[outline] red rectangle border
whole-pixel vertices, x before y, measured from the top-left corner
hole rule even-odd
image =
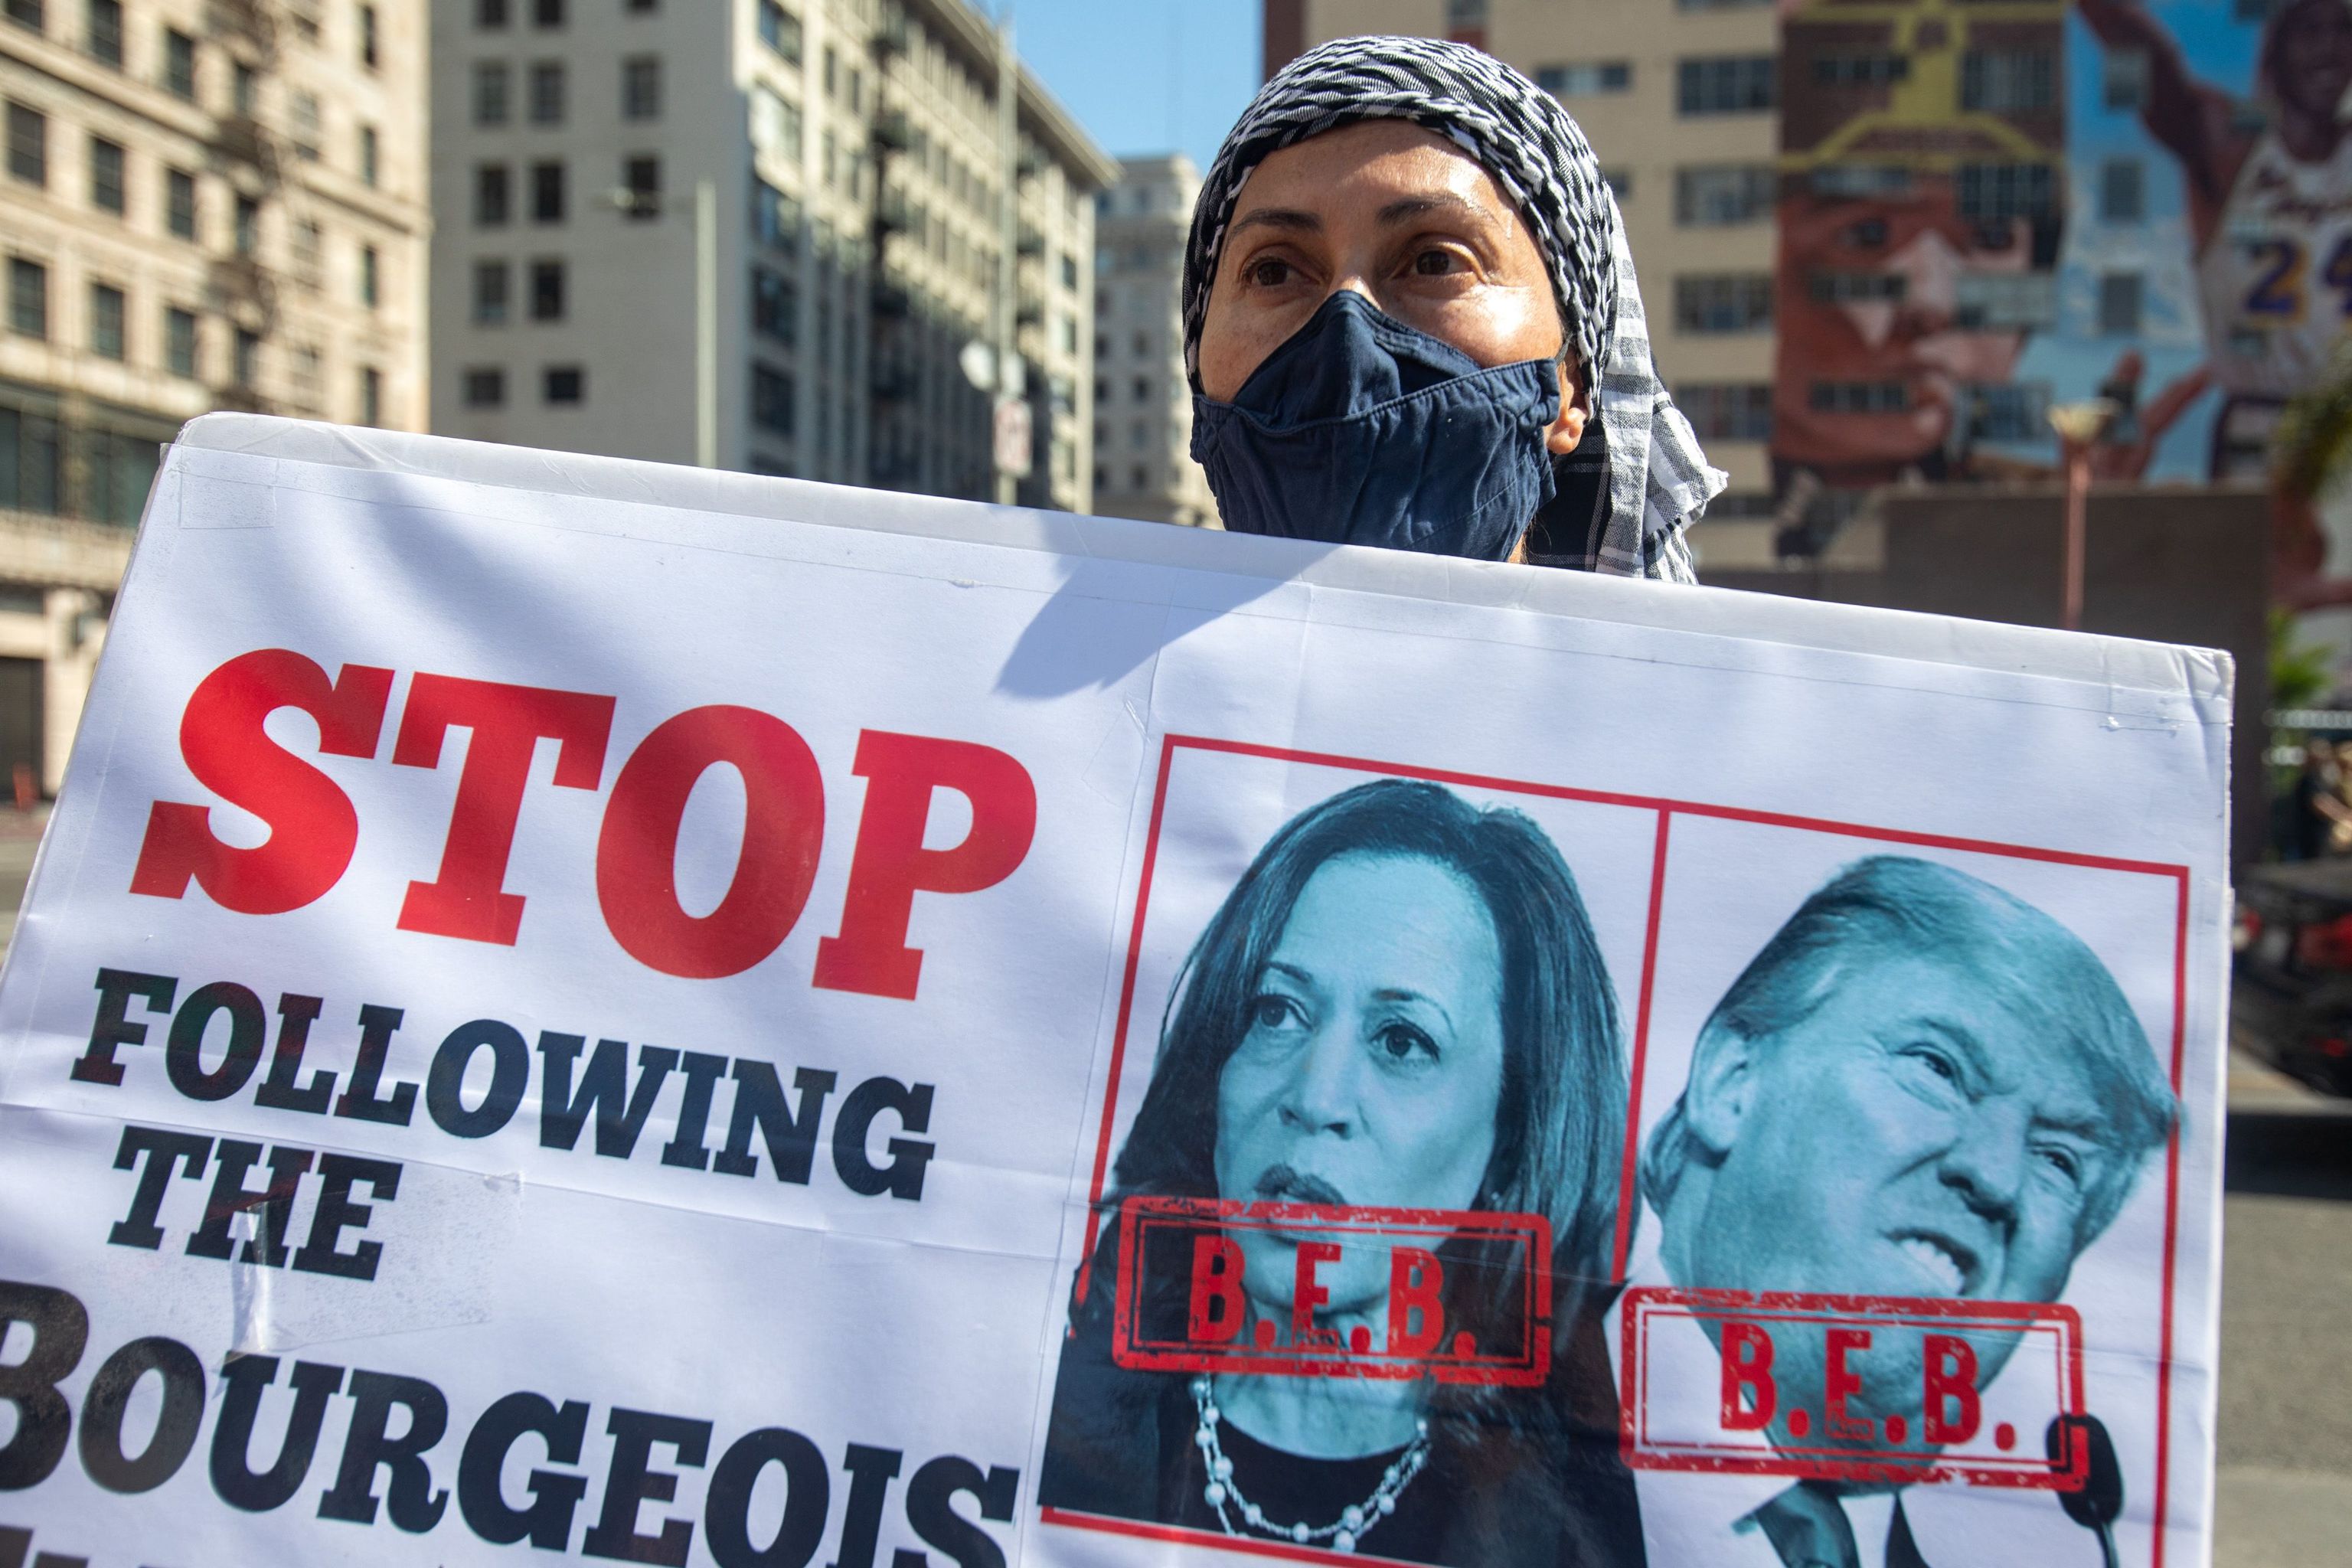
[[[1631,1069],[1625,1168],[1633,1170],[1639,1149],[1639,1119],[1670,823],[1677,816],[1793,828],[1892,845],[1963,852],[2169,879],[2177,887],[2168,1082],[2177,1098],[2184,1073],[2190,869],[2186,865],[2125,858],[1670,798],[1585,789],[1215,738],[1166,734],[1162,740],[1106,1079],[1088,1194],[1089,1207],[1075,1292],[1083,1300],[1099,1230],[1121,1079],[1130,1035],[1142,941],[1174,760],[1181,751],[1251,757],[1276,763],[1432,782],[1457,788],[1631,807],[1657,813],[1657,836]],[[2167,1150],[2160,1331],[2150,1568],[2163,1568],[2166,1557],[2170,1455],[2170,1413],[2181,1150],[2177,1128]],[[1045,1508],[1043,1522],[1319,1563],[1340,1561],[1332,1553],[1276,1542],[1246,1540]],[[1612,1272],[1622,1277],[1638,1197],[1629,1185],[1622,1196]]]

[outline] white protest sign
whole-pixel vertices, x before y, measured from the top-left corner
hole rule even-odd
[[[2200,651],[220,416],[191,426],[160,475],[0,992],[0,1549],[119,1563],[620,1562],[851,1568],[1375,1559],[1434,1564],[2067,1562],[2192,1565],[2209,1555],[2226,922],[2227,659]]]

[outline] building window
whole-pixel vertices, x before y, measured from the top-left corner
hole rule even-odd
[[[36,185],[46,185],[46,117],[27,107],[11,102],[6,107],[7,159],[10,174],[16,179]]]
[[[560,28],[565,24],[565,0],[532,0],[533,26],[541,28]]]
[[[2102,50],[2102,96],[2104,108],[2134,113],[2144,108],[2147,101],[2150,75],[2149,57],[2144,48],[2111,47]]]
[[[373,126],[361,126],[359,132],[359,163],[362,180],[368,186],[374,187],[380,184],[380,140],[378,131]]]
[[[509,0],[476,0],[475,19],[478,29],[488,31],[501,30],[509,24]]]
[[[2056,275],[2053,272],[1995,272],[1962,271],[1955,280],[1954,325],[1968,331],[2047,331],[2056,326]]]
[[[2047,417],[2052,391],[2047,382],[1966,383],[1958,399],[1968,437],[1975,441],[2012,444],[2040,443],[2051,434]]]
[[[639,154],[624,159],[624,184],[628,195],[627,216],[638,220],[649,219],[659,216],[662,203],[661,163],[657,155]]]
[[[45,22],[43,0],[6,0],[5,14],[9,20],[38,33],[44,29]]]
[[[379,305],[381,258],[376,247],[364,245],[360,247],[359,294],[361,303],[371,310]]]
[[[375,426],[382,424],[383,413],[383,381],[381,373],[373,367],[363,367],[360,373],[359,422],[363,426]]]
[[[257,77],[253,68],[242,61],[233,61],[231,68],[231,105],[234,113],[249,117],[255,113],[257,92]]]
[[[623,119],[632,121],[657,120],[661,112],[661,59],[657,55],[640,55],[622,60],[621,110]]]
[[[194,37],[167,27],[164,36],[163,85],[168,91],[184,100],[193,100],[195,96],[195,65],[196,45]]]
[[[11,258],[9,263],[9,324],[12,331],[29,338],[45,339],[48,336],[47,268],[41,264],[23,258]]]
[[[752,419],[755,425],[765,431],[789,437],[794,433],[794,387],[791,375],[765,364],[754,363],[751,371]]]
[[[492,367],[467,368],[462,376],[463,403],[467,408],[496,408],[503,406],[506,397],[505,376],[502,369]]]
[[[575,405],[584,402],[585,374],[583,368],[576,365],[545,367],[542,380],[542,401],[551,405]]]
[[[197,233],[197,187],[194,176],[186,171],[169,169],[166,173],[167,227],[173,236],[189,240],[195,240]]]
[[[752,89],[751,132],[756,148],[777,156],[789,164],[798,165],[803,156],[803,122],[801,109],[764,86],[755,84]]]
[[[1676,171],[1676,222],[1688,226],[1727,226],[1762,221],[1770,216],[1775,191],[1775,171],[1769,164],[1699,166]]]
[[[1602,179],[1621,205],[1631,200],[1633,193],[1634,177],[1633,169],[1622,167],[1604,167],[1601,172]]]
[[[508,223],[509,215],[509,171],[505,165],[498,164],[477,165],[475,182],[474,221],[478,226],[498,226]]]
[[[0,405],[0,506],[51,514],[60,510],[62,468],[60,430],[55,419]]]
[[[89,346],[92,353],[102,358],[122,362],[126,356],[125,328],[126,299],[122,289],[102,283],[92,283],[89,292]]]
[[[197,317],[194,312],[178,307],[167,307],[164,312],[166,368],[172,374],[193,380],[197,374]]]
[[[1770,439],[1772,388],[1769,383],[1724,383],[1720,384],[1687,384],[1675,387],[1674,396],[1702,440],[1767,442]]]
[[[1063,289],[1075,292],[1079,288],[1079,270],[1077,259],[1075,256],[1066,253],[1060,258],[1060,268]]]
[[[1676,326],[1683,331],[1696,333],[1731,333],[1761,331],[1771,322],[1772,279],[1769,273],[1682,276],[1675,279]]]
[[[2057,74],[2055,53],[2045,49],[2000,50],[1967,50],[1962,58],[1961,107],[1966,111],[2009,114],[2046,111],[2056,107]]]
[[[558,125],[563,121],[565,110],[565,69],[561,61],[540,61],[532,63],[529,71],[529,116],[533,124]]]
[[[2134,336],[2141,331],[2144,290],[2144,277],[2137,272],[2105,273],[2098,279],[2097,313],[2098,331],[2101,336]]]
[[[251,258],[258,248],[259,205],[254,198],[241,195],[236,197],[234,210],[233,240],[236,254]]]
[[[1610,60],[1538,66],[1535,76],[1538,86],[1559,98],[1591,96],[1622,92],[1631,89],[1632,65],[1626,60]]]
[[[786,347],[793,347],[796,342],[797,323],[797,296],[793,280],[765,267],[754,265],[751,270],[754,331]]]
[[[88,0],[86,17],[86,46],[90,57],[120,69],[123,63],[122,10],[119,0]]]
[[[1814,382],[1808,390],[1808,405],[1816,412],[1865,415],[1904,413],[1908,406],[1907,389],[1902,381],[1858,382]]]
[[[758,16],[759,33],[763,44],[791,65],[800,65],[803,58],[803,30],[800,19],[775,0],[761,0]]]
[[[1980,163],[1961,165],[1958,171],[1958,209],[1960,216],[1983,222],[2055,216],[2055,179],[2053,166],[2046,163]]]
[[[802,215],[799,204],[774,187],[755,177],[753,184],[754,231],[762,246],[789,253],[795,250]]]
[[[502,259],[475,262],[472,277],[472,319],[478,325],[502,325],[507,319],[510,275],[509,265]]]
[[[1678,62],[1678,112],[1687,116],[1748,112],[1771,110],[1776,102],[1776,59],[1769,55],[1694,58]]]
[[[1151,401],[1150,383],[1147,377],[1139,376],[1132,379],[1131,393],[1133,401],[1139,405]]]
[[[472,81],[473,121],[478,127],[503,126],[508,122],[510,111],[510,69],[505,62],[478,62],[473,68]]]
[[[831,99],[837,94],[839,68],[837,53],[834,47],[828,45],[822,53],[822,84],[824,95]]]
[[[530,266],[530,319],[537,321],[561,321],[566,312],[566,267],[562,259],[534,260]]]
[[[320,103],[316,95],[307,91],[297,91],[289,95],[290,136],[297,156],[307,163],[319,160],[321,120]]]
[[[236,329],[233,341],[232,384],[241,388],[250,389],[257,386],[260,378],[259,354],[260,340],[257,334],[247,329],[240,327]]]
[[[658,0],[626,0],[625,10],[630,15],[649,15],[657,12],[659,7]]]
[[[293,351],[289,380],[295,404],[300,409],[315,416],[322,412],[321,395],[323,386],[320,353],[316,347],[305,344],[298,347]]]
[[[120,216],[125,213],[127,205],[125,184],[125,152],[121,145],[94,135],[89,141],[90,200],[93,206]]]
[[[2101,164],[2099,185],[2099,216],[2104,223],[2139,223],[2145,216],[2145,193],[2144,164],[2137,159],[2112,159]]]
[[[320,226],[313,220],[299,220],[291,226],[289,245],[293,272],[298,281],[313,289],[320,288],[323,281],[323,236]]]
[[[534,163],[531,168],[532,221],[544,224],[562,223],[565,216],[565,165],[560,162],[551,161]]]
[[[1876,87],[1891,86],[1908,79],[1910,63],[1906,57],[1885,52],[1835,52],[1821,54],[1812,60],[1813,85],[1828,88]]]
[[[360,37],[360,56],[362,66],[371,70],[377,69],[380,60],[379,16],[375,5],[364,4],[359,7]]]
[[[1900,303],[1906,296],[1906,279],[1903,274],[1835,269],[1815,271],[1807,279],[1810,296],[1815,302],[1832,305],[1873,302]]]

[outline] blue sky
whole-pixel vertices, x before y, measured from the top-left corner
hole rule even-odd
[[[1109,153],[1121,156],[1183,150],[1202,168],[1258,85],[1261,56],[1259,0],[1018,0],[1013,5],[1017,48],[1025,63]]]

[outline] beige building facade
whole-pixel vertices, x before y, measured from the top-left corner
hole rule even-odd
[[[1093,198],[1118,169],[1027,73],[1021,73],[1010,193],[1017,216],[1009,250],[1001,216],[1008,187],[996,106],[997,38],[982,13],[959,0],[434,0],[436,229],[434,322],[436,432],[478,438],[984,500],[993,492],[991,396],[961,364],[968,345],[993,341],[998,280],[1008,276],[1034,439],[1022,502],[1085,510],[1091,490]]]
[[[1195,526],[1220,526],[1204,470],[1191,458],[1192,397],[1182,355],[1181,268],[1201,174],[1186,155],[1122,159],[1120,183],[1097,197],[1094,510],[1101,514]]]
[[[1263,0],[1267,73],[1307,47],[1337,37],[1384,32],[1454,38],[1484,47],[1554,93],[1582,127],[1617,192],[1640,278],[1658,368],[1713,461],[1732,478],[1693,539],[1704,566],[1769,563],[1771,479],[1767,451],[1775,353],[1771,314],[1777,236],[1774,223],[1778,20],[1769,0]]]
[[[0,175],[0,254],[7,299],[0,332],[0,799],[27,764],[41,789],[56,788],[160,447],[190,417],[224,407],[408,429],[425,428],[425,323],[426,247],[424,0],[0,0],[0,110],[5,114],[6,164]]]

